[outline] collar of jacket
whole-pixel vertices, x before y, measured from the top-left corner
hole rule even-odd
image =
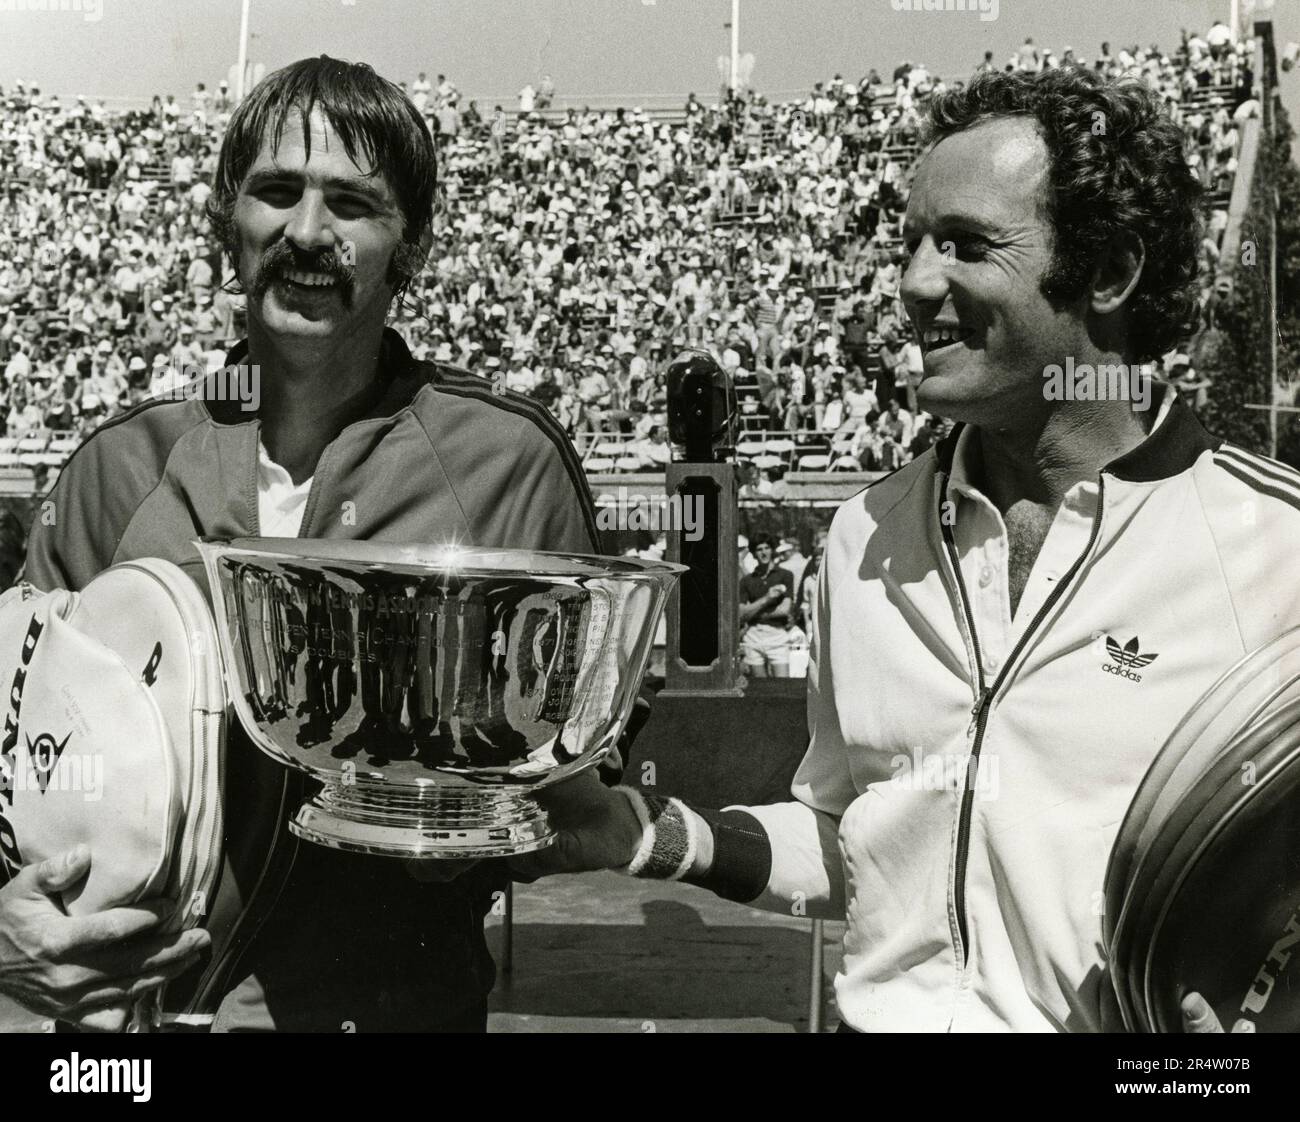
[[[1104,466],[1102,472],[1124,481],[1138,483],[1154,482],[1173,477],[1188,469],[1204,451],[1217,449],[1221,442],[1207,431],[1193,412],[1179,397],[1175,395],[1165,419],[1139,444],[1128,452]],[[936,448],[938,466],[945,477],[951,475],[954,454],[959,434],[965,426],[959,422]]]
[[[411,404],[419,390],[436,376],[436,365],[415,361],[401,335],[386,326],[382,332],[377,375],[385,384],[382,392],[375,404],[357,421],[383,419],[395,416]],[[218,397],[205,397],[203,403],[214,422],[226,425],[246,424],[259,419],[259,414],[242,411],[239,401],[223,400]],[[247,362],[248,340],[243,338],[226,355],[225,366],[229,368]]]

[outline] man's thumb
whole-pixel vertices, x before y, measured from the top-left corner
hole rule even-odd
[[[52,857],[40,863],[36,869],[36,885],[44,891],[61,891],[81,880],[90,869],[91,859],[89,847],[83,843],[79,844],[60,856]]]

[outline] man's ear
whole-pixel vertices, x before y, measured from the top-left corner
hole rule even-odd
[[[434,239],[433,225],[431,223],[422,234],[414,254],[416,264],[415,275],[422,271],[425,266],[430,255]]]
[[[402,296],[411,283],[422,271],[431,251],[433,240],[433,232],[430,226],[422,233],[418,242],[403,241],[395,250],[390,267],[390,282],[395,286],[394,295],[398,297]]]
[[[1131,234],[1121,234],[1111,239],[1095,272],[1090,287],[1090,305],[1093,312],[1104,315],[1114,312],[1123,307],[1140,279],[1145,262],[1145,250],[1140,238]]]
[[[240,250],[238,234],[233,215],[233,203],[218,205],[210,199],[205,208],[211,232],[221,247],[223,264],[229,263],[232,279],[220,287],[231,294],[242,294],[244,290],[239,279]]]

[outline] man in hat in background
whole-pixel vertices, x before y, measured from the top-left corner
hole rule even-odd
[[[1168,360],[1166,379],[1190,407],[1199,412],[1207,407],[1209,398],[1208,391],[1214,381],[1208,375],[1202,376],[1195,371],[1188,355],[1182,352],[1173,354]]]

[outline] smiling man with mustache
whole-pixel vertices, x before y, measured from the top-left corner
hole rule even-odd
[[[1148,363],[1182,339],[1195,310],[1200,190],[1183,157],[1181,132],[1142,83],[1113,84],[1074,67],[1034,75],[985,73],[936,97],[903,228],[910,257],[900,291],[924,349],[920,407],[961,423],[938,445],[845,503],[835,515],[818,578],[808,682],[809,745],[786,803],[714,812],[578,779],[553,789],[553,817],[567,824],[554,849],[520,861],[535,871],[617,866],[636,875],[680,879],[773,911],[848,919],[836,1004],[847,1028],[860,1031],[1114,1031],[1122,1028],[1108,981],[1100,905],[1108,855],[1140,779],[1181,717],[1232,663],[1300,622],[1300,591],[1289,558],[1300,531],[1300,473],[1214,439],[1171,391],[1142,413],[1135,400],[1064,400],[1044,393],[1045,373],[1070,361],[1093,368]],[[1142,675],[1114,674],[1113,648],[1142,659]],[[1189,997],[1186,1027],[1205,1031],[1207,1006]]]
[[[457,369],[414,360],[385,317],[422,266],[431,245],[436,177],[434,144],[418,112],[399,89],[366,66],[323,57],[298,62],[266,78],[236,110],[223,145],[208,214],[248,298],[248,336],[226,359],[260,381],[260,408],[193,394],[146,403],[101,427],[69,460],[52,495],[57,520],[34,525],[25,574],[37,587],[79,589],[110,564],[142,557],[165,557],[205,584],[193,538],[258,535],[460,544],[591,553],[600,551],[590,498],[574,449],[543,406]],[[72,920],[59,908],[59,892],[80,882],[99,855],[80,850],[61,862],[29,867],[0,891],[0,989],[36,1012],[87,1028],[121,1029],[131,997],[165,979],[170,1024],[217,1030],[412,1031],[483,1030],[494,971],[481,926],[501,874],[483,864],[446,883],[418,883],[402,862],[301,844],[286,828],[285,813],[302,802],[302,781],[257,751],[232,721],[225,780],[226,865],[202,930],[156,937],[157,901]]]
[[[355,273],[332,248],[312,253],[302,251],[288,241],[279,241],[270,248],[259,263],[250,286],[250,294],[254,302],[260,305],[273,285],[279,285],[285,295],[297,292],[303,295],[336,295],[345,310],[352,310],[355,291]]]

